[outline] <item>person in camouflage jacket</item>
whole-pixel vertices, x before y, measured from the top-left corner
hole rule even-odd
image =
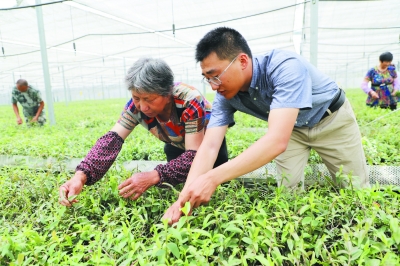
[[[20,116],[18,107],[17,103],[19,102],[23,108],[23,112],[25,119],[26,123],[29,125],[33,123],[37,123],[42,126],[43,126],[46,121],[44,110],[44,102],[41,97],[41,92],[29,85],[27,81],[23,79],[19,79],[17,82],[15,87],[13,88],[11,100],[13,107],[14,112],[16,116],[18,125],[22,124],[23,122]]]

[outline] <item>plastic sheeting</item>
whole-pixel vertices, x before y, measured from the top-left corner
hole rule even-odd
[[[41,159],[24,156],[10,156],[0,155],[0,167],[9,166],[15,167],[18,166],[36,169],[47,169],[53,171],[75,171],[75,169],[82,159],[76,158],[61,160],[54,158]],[[368,165],[369,175],[371,185],[378,183],[382,185],[393,185],[400,186],[400,166],[374,166]],[[276,167],[275,163],[270,163],[268,164],[240,177],[240,179],[246,182],[263,182],[267,177],[276,178]],[[330,177],[328,170],[324,164],[310,164],[306,166],[304,183],[309,184],[315,182],[324,182],[325,180],[324,176]],[[123,166],[126,170],[134,172],[140,172],[152,170],[159,164],[167,162],[163,161],[146,161],[134,160],[123,163]]]
[[[184,0],[160,1],[117,0],[113,1],[99,0],[93,1],[87,0],[61,1],[57,3],[43,6],[44,19],[52,88],[55,101],[98,99],[129,96],[124,91],[123,76],[129,66],[140,57],[145,56],[164,58],[174,71],[176,80],[187,82],[202,90],[207,89],[201,82],[200,68],[194,59],[194,47],[201,37],[210,30],[219,26],[233,27],[242,33],[247,40],[254,54],[260,54],[275,48],[286,49],[299,52],[306,58],[310,58],[310,1],[288,0],[275,1],[253,0],[190,1]],[[319,1],[319,11],[318,68],[336,80],[339,85],[344,88],[358,87],[368,69],[377,64],[379,54],[390,50],[394,55],[394,62],[400,69],[400,0],[377,0],[375,1]],[[0,3],[0,44],[4,49],[4,56],[0,50],[0,104],[9,104],[10,89],[18,78],[24,78],[40,90],[44,90],[36,15],[34,8],[30,7],[20,9],[2,10],[5,6]],[[19,7],[29,6],[35,2],[31,0],[18,0]],[[42,0],[43,3],[51,3],[51,0]]]

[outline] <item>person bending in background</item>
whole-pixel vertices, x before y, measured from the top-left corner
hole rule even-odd
[[[44,110],[44,102],[41,97],[41,92],[29,85],[27,81],[23,79],[19,79],[16,84],[12,91],[12,95],[11,100],[13,107],[13,109],[17,119],[17,124],[19,125],[23,123],[22,119],[19,113],[18,102],[21,104],[26,123],[37,123],[42,126],[43,126],[46,121]]]
[[[380,64],[370,69],[367,73],[361,85],[362,90],[368,95],[366,102],[367,106],[374,107],[378,106],[381,108],[389,108],[392,110],[397,110],[397,105],[398,97],[396,97],[396,92],[400,90],[400,85],[395,68],[395,66],[391,64],[393,59],[393,55],[389,52],[384,52],[379,57]],[[371,87],[368,86],[369,82],[371,82]]]
[[[77,166],[75,176],[59,187],[59,201],[62,205],[69,206],[77,200],[70,202],[68,196],[77,195],[82,191],[84,185],[92,185],[103,177],[117,157],[125,140],[139,123],[159,139],[165,143],[164,148],[168,163],[158,165],[153,171],[137,173],[118,186],[119,194],[123,197],[135,200],[151,186],[161,186],[165,183],[176,185],[185,181],[196,152],[203,139],[205,130],[210,117],[211,105],[195,88],[186,84],[179,82],[174,83],[173,73],[169,66],[162,59],[140,58],[129,70],[125,79],[128,88],[133,96],[126,105],[118,121],[111,130],[99,139],[82,162]],[[218,155],[214,167],[218,166],[228,161],[228,156],[225,139],[217,151]]]

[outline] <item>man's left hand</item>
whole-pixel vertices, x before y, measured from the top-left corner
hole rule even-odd
[[[164,215],[162,219],[168,219],[170,225],[178,222],[182,214],[180,208],[182,208],[186,202],[190,202],[191,210],[195,209],[202,204],[207,203],[210,201],[212,195],[215,191],[218,185],[213,179],[212,176],[207,173],[200,176],[191,183],[186,185],[180,194],[179,198],[167,211]]]
[[[148,188],[158,183],[160,179],[158,172],[156,170],[152,170],[154,171],[137,173],[133,175],[118,186],[119,193],[122,197],[127,198],[134,200],[138,199]]]
[[[38,117],[33,117],[30,122],[33,123],[39,122],[38,121]]]

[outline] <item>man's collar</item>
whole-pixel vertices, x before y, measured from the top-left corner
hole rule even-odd
[[[252,77],[249,89],[249,91],[252,90],[254,90],[257,85],[257,83],[259,72],[259,67],[258,60],[256,60],[253,56],[252,61]]]

